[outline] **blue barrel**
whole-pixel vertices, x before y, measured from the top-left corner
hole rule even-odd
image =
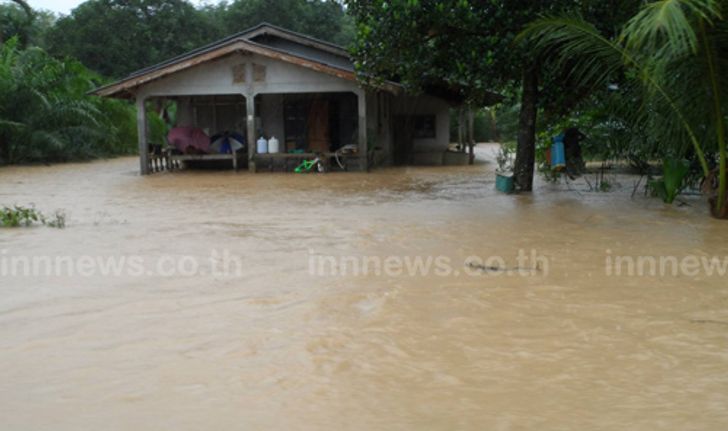
[[[566,162],[564,140],[564,134],[559,135],[554,137],[552,141],[551,158],[551,165],[552,169],[564,169],[566,166]]]

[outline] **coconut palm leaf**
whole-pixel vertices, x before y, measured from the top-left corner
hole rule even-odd
[[[628,22],[623,31],[621,37],[629,48],[636,51],[645,51],[663,60],[697,53],[699,42],[694,25],[696,20],[712,22],[721,18],[719,1],[713,0],[660,0],[648,4],[634,17]]]
[[[578,80],[581,85],[605,89],[620,73],[636,77],[643,85],[648,90],[672,111],[673,116],[684,129],[705,173],[709,171],[705,155],[693,126],[681,110],[673,94],[664,87],[654,74],[655,68],[652,61],[640,53],[629,49],[624,43],[624,38],[611,40],[602,35],[596,27],[577,17],[545,17],[527,26],[518,39],[521,43],[527,43],[533,49],[546,54],[560,68],[570,67],[572,78]]]

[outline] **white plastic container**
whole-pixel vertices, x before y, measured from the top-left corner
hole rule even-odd
[[[265,138],[261,136],[258,140],[257,143],[257,153],[259,154],[263,154],[268,153],[268,142]]]
[[[278,139],[277,139],[273,136],[268,142],[268,152],[271,153],[279,153],[280,151],[280,144]]]

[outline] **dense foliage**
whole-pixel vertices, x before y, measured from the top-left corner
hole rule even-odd
[[[241,0],[196,8],[188,0],[89,0],[79,6],[68,16],[62,17],[50,31],[50,52],[57,56],[69,56],[79,59],[84,65],[105,76],[119,78],[131,72],[162,61],[203,45],[254,26],[262,22],[266,22],[342,44],[349,43],[351,30],[342,7],[334,1],[280,0]]]
[[[209,24],[218,37],[222,37],[236,33],[261,23],[265,22],[345,46],[349,45],[353,39],[353,23],[342,7],[339,1],[329,0],[238,0],[229,3],[225,2],[204,8],[200,11],[207,17]]]
[[[30,8],[28,4],[21,0],[13,0],[13,3],[0,3],[0,42],[16,37],[19,39],[21,46],[46,46],[46,37],[50,28],[55,24],[55,17],[53,13],[46,11],[36,11]]]
[[[93,82],[94,75],[78,62],[71,60],[56,60],[39,48],[19,49],[18,39],[11,39],[0,46],[0,160],[5,163],[19,163],[81,159],[127,153],[134,148],[135,136],[134,112],[126,103],[87,96],[87,92],[95,86]]]
[[[57,56],[69,56],[79,59],[82,63],[105,76],[118,77],[200,46],[210,38],[209,29],[202,25],[201,13],[185,0],[93,0],[82,3],[69,16],[60,18],[51,31],[50,51]]]
[[[526,39],[536,52],[549,52],[556,67],[569,68],[572,79],[592,88],[601,89],[611,88],[625,102],[612,112],[619,112],[633,131],[646,133],[649,141],[657,142],[665,165],[663,182],[658,184],[658,194],[664,195],[666,201],[673,201],[678,182],[669,177],[684,177],[688,172],[683,168],[689,165],[678,160],[687,157],[695,159],[705,177],[711,177],[711,159],[718,158],[717,183],[709,192],[715,215],[728,217],[728,188],[726,122],[728,92],[728,23],[723,17],[723,11],[728,10],[728,0],[660,0],[645,5],[627,24],[618,36],[611,37],[600,32],[598,28],[579,17],[564,16],[543,18],[531,24],[525,34]],[[667,185],[667,193],[659,193]],[[620,85],[614,85],[615,80],[621,80]]]

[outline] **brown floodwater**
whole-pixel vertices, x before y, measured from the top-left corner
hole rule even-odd
[[[0,310],[0,429],[7,430],[377,429],[480,430],[728,430],[728,276],[703,273],[608,275],[607,262],[617,256],[727,257],[728,223],[710,219],[701,199],[689,196],[683,206],[669,206],[632,192],[636,178],[619,176],[611,193],[587,192],[586,182],[539,184],[534,195],[508,196],[495,192],[492,162],[469,167],[383,169],[369,174],[251,174],[220,171],[187,171],[139,177],[136,157],[89,163],[0,169],[0,204],[33,204],[44,213],[63,208],[68,218],[65,230],[42,227],[0,230]],[[448,275],[377,272],[318,273],[318,256],[378,259],[445,256],[451,267]],[[143,257],[144,272],[105,274],[100,269],[76,273],[17,272],[23,259],[65,257],[71,260]],[[214,273],[213,253],[234,255],[236,273]],[[516,273],[519,249],[548,260]],[[497,268],[468,270],[469,259],[497,257]],[[161,260],[168,270],[183,261],[197,271],[149,271]]]

